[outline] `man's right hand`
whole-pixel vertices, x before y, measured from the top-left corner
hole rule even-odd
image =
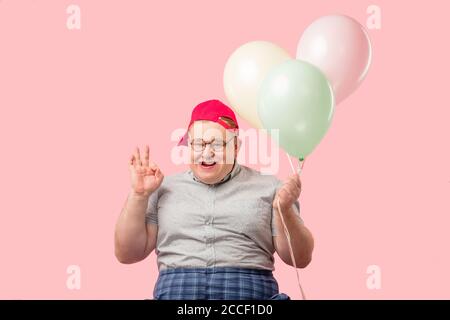
[[[158,189],[162,182],[164,178],[164,176],[158,166],[154,162],[150,161],[149,154],[149,147],[148,144],[145,148],[145,152],[143,162],[140,155],[140,152],[138,146],[132,156],[131,155],[129,166],[132,189],[133,195],[143,197],[149,197],[151,193]]]

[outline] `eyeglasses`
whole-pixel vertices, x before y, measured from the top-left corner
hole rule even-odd
[[[225,149],[226,145],[236,136],[232,136],[228,141],[224,141],[221,139],[216,140],[216,139],[210,142],[206,142],[202,139],[194,139],[190,141],[191,146],[193,150],[197,152],[201,152],[205,150],[207,144],[209,144],[211,149],[212,149],[216,152],[221,152]]]

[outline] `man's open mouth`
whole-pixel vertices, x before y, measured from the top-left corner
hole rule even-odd
[[[202,161],[201,164],[202,168],[210,168],[215,167],[213,166],[217,163],[215,162],[206,162]]]

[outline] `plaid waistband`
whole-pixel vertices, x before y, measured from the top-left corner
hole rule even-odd
[[[188,268],[182,267],[184,268],[167,268],[160,271],[159,274],[162,275],[176,273],[176,274],[183,273],[203,273],[207,274],[222,273],[230,273],[249,274],[256,275],[273,276],[273,272],[271,270],[259,269],[244,268],[232,267],[208,267],[204,268],[200,267],[192,267]]]
[[[154,290],[154,297],[158,300],[255,300],[278,299],[279,294],[277,282],[273,275],[271,270],[253,269],[233,267],[208,267],[204,268],[194,267],[188,268],[185,267],[181,268],[167,268],[160,271]]]

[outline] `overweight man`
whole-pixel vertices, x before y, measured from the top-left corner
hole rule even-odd
[[[151,161],[147,145],[143,153],[137,148],[130,158],[129,167],[131,179],[131,189],[115,227],[115,255],[121,263],[129,264],[142,261],[155,249],[159,274],[153,292],[153,298],[160,300],[247,300],[290,299],[286,294],[279,292],[277,280],[273,276],[275,251],[287,265],[293,265],[286,236],[283,227],[277,205],[278,200],[291,240],[295,265],[299,268],[304,268],[311,262],[314,243],[312,235],[301,218],[298,198],[301,191],[301,182],[298,174],[292,175],[283,183],[274,176],[264,174],[236,162],[241,141],[238,136],[239,127],[234,111],[219,100],[208,100],[199,104],[193,109],[187,131],[178,144],[188,146],[190,158],[189,170],[165,177],[156,163]]]

